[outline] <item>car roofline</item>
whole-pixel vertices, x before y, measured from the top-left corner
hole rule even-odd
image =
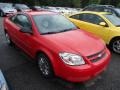
[[[76,14],[84,13],[88,13],[101,15],[106,14],[112,14],[108,12],[101,12],[89,11],[83,11]],[[74,13],[73,15],[75,15]],[[72,15],[71,14],[71,16],[72,16]]]

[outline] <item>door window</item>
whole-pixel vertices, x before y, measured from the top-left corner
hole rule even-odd
[[[79,14],[77,14],[70,17],[71,18],[80,20],[79,19]]]
[[[21,27],[31,27],[31,24],[27,16],[20,14],[17,15],[12,17],[11,16],[11,21],[15,23],[17,25]]]
[[[105,22],[101,17],[94,14],[80,14],[79,19],[83,21],[95,24],[99,25],[100,22]]]

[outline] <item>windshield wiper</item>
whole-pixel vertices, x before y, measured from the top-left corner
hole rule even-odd
[[[50,32],[42,33],[42,35],[49,34],[54,34],[58,33],[63,32],[74,30],[78,29],[76,28],[68,28],[70,29],[66,29],[55,32]]]
[[[58,32],[63,32],[75,30],[78,28],[68,28],[70,29],[65,29]]]
[[[49,34],[54,34],[59,32],[45,32],[47,33],[42,33],[42,35]]]

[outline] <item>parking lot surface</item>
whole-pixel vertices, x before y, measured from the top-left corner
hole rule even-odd
[[[17,48],[8,46],[6,42],[5,37],[3,30],[2,22],[2,18],[0,18],[0,67],[3,71],[9,83],[11,88],[14,90],[120,90],[120,55],[118,55],[114,53],[112,53],[112,56],[110,64],[107,70],[107,71],[104,72],[104,74],[102,74],[101,78],[94,82],[96,83],[93,85],[87,85],[89,86],[82,84],[74,84],[68,83],[62,80],[57,78],[49,80],[47,79],[42,78],[40,74],[39,70],[37,67],[36,63],[30,61],[31,59],[26,56],[23,52],[18,49]]]

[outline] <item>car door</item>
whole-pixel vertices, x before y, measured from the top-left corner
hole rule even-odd
[[[9,31],[6,32],[8,32],[13,42],[19,47],[21,47],[22,46],[20,42],[19,41],[19,33],[18,33],[20,29],[19,21],[17,17],[17,15],[15,15],[11,17],[6,21],[5,25],[5,29]]]
[[[35,48],[34,49],[35,43],[36,43],[34,39],[35,35],[34,34],[34,30],[32,29],[32,25],[30,20],[28,16],[23,14],[18,14],[17,16],[16,14],[15,20],[14,18],[13,22],[16,26],[17,27],[12,27],[12,28],[14,31],[14,36],[15,40],[14,38],[16,44],[29,55],[32,56],[33,53]],[[28,32],[28,33],[26,32],[22,32],[21,28],[22,29],[26,29],[31,31],[28,31]],[[29,32],[32,32],[30,34]]]
[[[85,13],[80,13],[82,14],[78,14],[75,16],[70,17],[74,19],[71,19],[73,22],[74,23],[81,29],[92,33],[100,37],[105,41],[107,41],[109,35],[110,29],[109,31],[109,26],[103,27],[105,26],[98,25],[102,22],[105,22],[106,24],[107,26],[107,24],[104,19],[103,19],[99,16],[95,14]]]

